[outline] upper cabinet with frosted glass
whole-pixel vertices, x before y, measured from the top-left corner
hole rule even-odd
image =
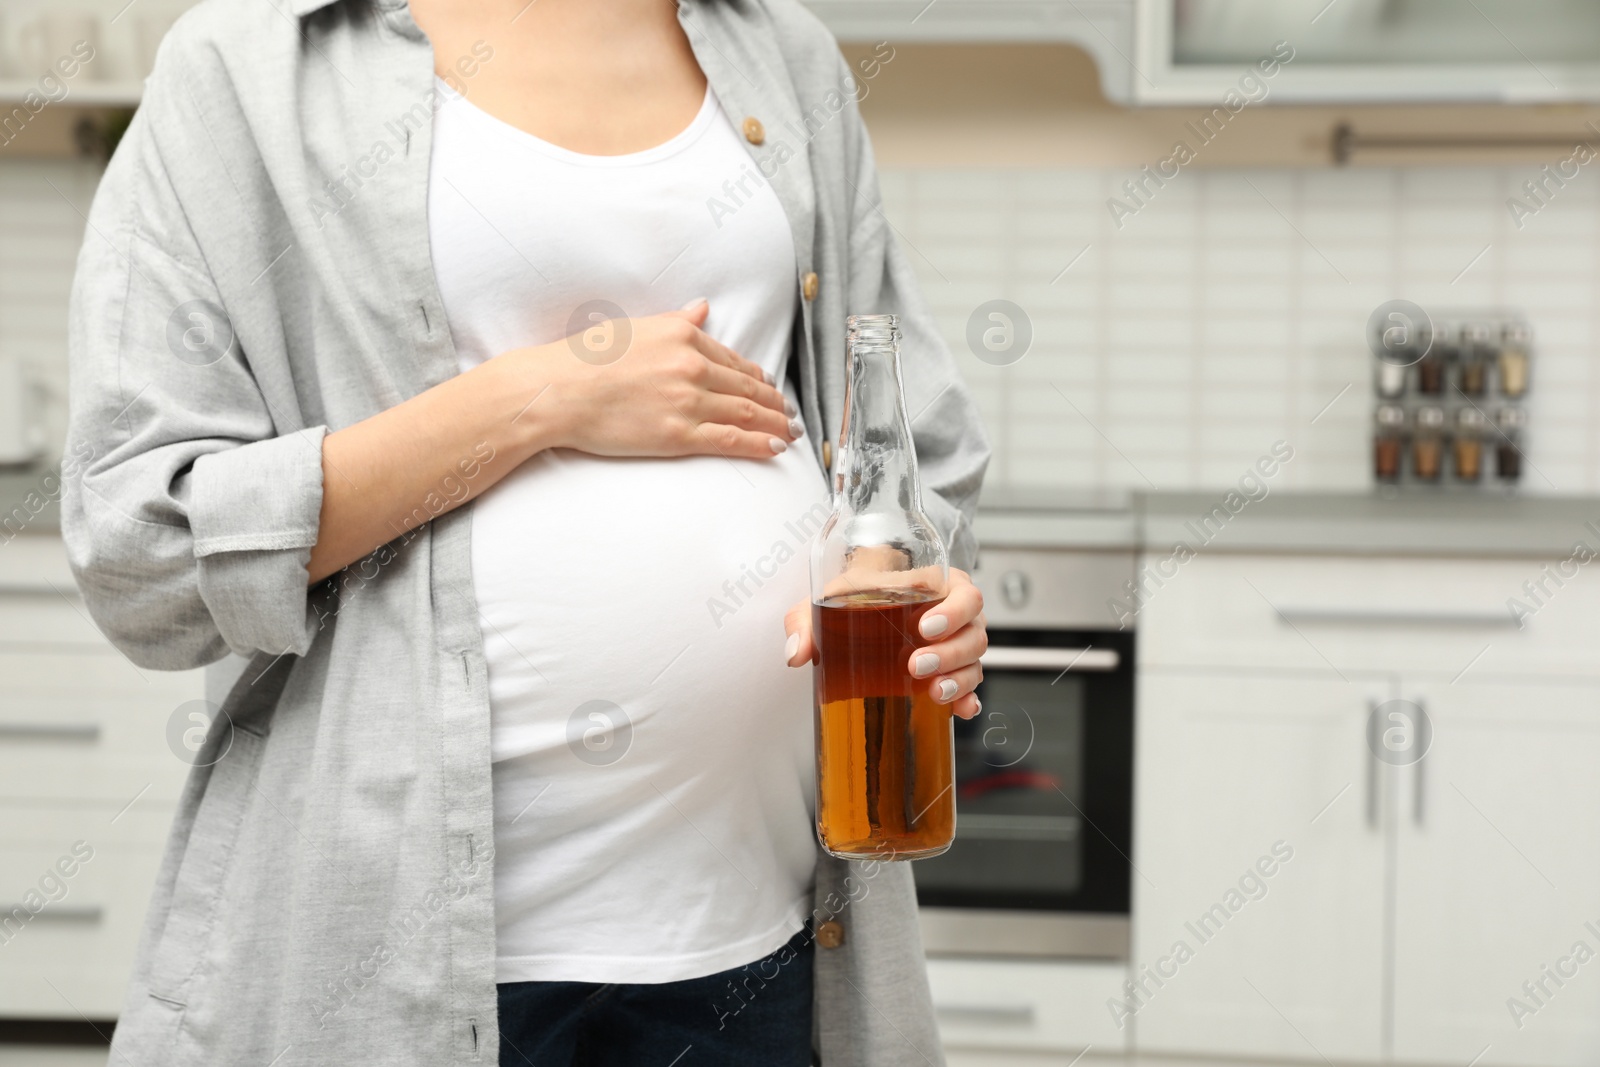
[[[1219,102],[1259,60],[1285,41],[1295,57],[1268,81],[1268,103],[1357,102],[1517,102],[1600,101],[1600,0],[804,0],[844,42],[1062,42],[1081,46],[1096,59],[1105,96],[1120,103],[1158,105]]]
[[[1600,100],[1600,0],[1137,0],[1131,95],[1135,102],[1151,104],[1213,102],[1223,97],[1258,60],[1286,41],[1294,56],[1270,81],[1270,100],[1277,102],[1476,101],[1506,103]]]

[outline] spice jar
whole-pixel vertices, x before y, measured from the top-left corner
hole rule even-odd
[[[1397,482],[1401,475],[1405,421],[1405,410],[1397,405],[1382,405],[1377,408],[1375,421],[1377,425],[1374,437],[1374,474],[1377,481],[1390,483]]]
[[[1442,395],[1445,387],[1445,361],[1443,353],[1436,347],[1417,363],[1417,392],[1426,395]]]
[[[1386,359],[1380,359],[1377,363],[1376,393],[1382,398],[1398,398],[1405,392],[1407,366],[1390,362]]]
[[[1501,437],[1496,449],[1496,467],[1498,476],[1502,481],[1513,482],[1520,480],[1523,463],[1523,455],[1521,449],[1521,432],[1526,423],[1526,411],[1521,407],[1509,405],[1499,409],[1495,417]]]
[[[1479,482],[1482,473],[1483,435],[1487,425],[1487,417],[1478,408],[1468,407],[1460,410],[1457,417],[1457,424],[1452,444],[1455,477],[1461,482]]]
[[[1488,326],[1483,324],[1471,324],[1463,330],[1458,362],[1458,390],[1468,397],[1481,397],[1486,393],[1489,365],[1492,358],[1491,343],[1491,332]]]
[[[1529,329],[1523,324],[1507,325],[1504,331],[1499,359],[1500,393],[1509,398],[1519,398],[1526,393],[1529,381],[1531,338]]]
[[[1416,429],[1412,444],[1412,466],[1414,477],[1424,481],[1438,481],[1442,468],[1444,411],[1441,407],[1429,405],[1418,408],[1415,415]]]

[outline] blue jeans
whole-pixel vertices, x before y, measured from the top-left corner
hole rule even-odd
[[[779,950],[756,962],[705,977],[661,984],[602,984],[571,982],[517,982],[498,985],[500,1067],[812,1067],[813,939],[809,923]]]

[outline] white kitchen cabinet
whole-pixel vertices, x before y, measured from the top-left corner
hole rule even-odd
[[[928,961],[930,987],[943,1045],[955,1049],[1055,1051],[1072,1055],[1091,1045],[1098,1053],[1114,1053],[1126,1049],[1127,1031],[1116,1028],[1103,1008],[1104,1001],[1119,993],[1128,971],[1120,962],[1064,962],[936,957]]]
[[[1132,1021],[1138,1051],[1357,1060],[1378,1058],[1381,1015],[1384,835],[1378,821],[1381,798],[1368,790],[1381,785],[1363,737],[1368,699],[1387,699],[1391,683],[1383,677],[1354,681],[1148,671],[1140,676],[1133,973],[1174,972],[1158,988],[1152,978]],[[1193,951],[1193,958],[1178,964],[1173,949],[1180,942]]]
[[[8,683],[0,693],[0,1017],[108,1019],[118,1013],[175,804],[189,770],[180,729],[176,749],[170,734],[174,720],[187,729],[204,693],[203,671],[159,672],[134,667],[99,634],[78,597],[59,538],[25,534],[0,547],[0,669]],[[93,851],[88,862],[77,862],[74,844]]]
[[[201,696],[199,672],[175,673],[139,670],[103,642],[98,648],[19,651],[0,641],[0,673],[10,682],[0,697],[0,804],[49,801],[124,804],[138,794],[144,802],[173,805],[181,792],[186,766],[169,746],[168,729],[175,715],[183,729],[190,726],[185,707]],[[0,594],[0,618],[29,609]]]
[[[1190,560],[1158,586],[1150,579],[1138,618],[1140,664],[1151,667],[1288,671],[1332,676],[1372,671],[1443,677],[1538,676],[1600,677],[1600,571],[1583,568],[1557,586],[1540,560],[1371,558],[1213,552]],[[1545,593],[1535,601],[1526,586],[1543,581]],[[1141,573],[1154,568],[1164,556],[1146,556]],[[1513,598],[1533,612],[1513,612]]]
[[[118,1016],[172,813],[170,808],[141,801],[124,811],[112,806],[0,806],[0,971],[0,1016],[13,1018],[110,1019]]]
[[[1600,1059],[1600,901],[1600,686],[1529,682],[1513,685],[1463,682],[1405,686],[1405,697],[1425,707],[1433,726],[1433,747],[1421,763],[1406,769],[1398,808],[1394,924],[1394,1058],[1422,1063],[1466,1063],[1482,1054],[1479,1067],[1500,1064],[1590,1067]],[[1562,965],[1573,974],[1559,984],[1541,975],[1541,967],[1555,968],[1580,940],[1598,956],[1586,963]],[[1521,1000],[1534,1014],[1512,1015],[1509,998]],[[1546,993],[1523,991],[1523,982],[1544,982]]]
[[[1246,904],[1134,1017],[1135,1049],[1174,1053],[1518,1067],[1586,1067],[1600,1061],[1600,684],[1593,653],[1600,588],[1586,573],[1557,590],[1524,628],[1487,626],[1496,595],[1513,596],[1538,565],[1508,560],[1366,560],[1218,554],[1194,560],[1142,606],[1136,799],[1135,974],[1217,898],[1246,854],[1282,837],[1297,847],[1263,899]],[[1426,710],[1432,744],[1422,761],[1393,766],[1375,759],[1365,731],[1374,700],[1403,699]],[[1513,997],[1535,1010],[1517,1020],[1507,1002]],[[1316,790],[1333,802],[1305,814]],[[1522,983],[1545,986],[1533,1000]]]

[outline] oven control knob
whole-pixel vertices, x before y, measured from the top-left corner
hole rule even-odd
[[[1020,610],[1026,606],[1031,596],[1031,587],[1027,574],[1018,570],[1011,570],[1003,574],[1000,580],[1000,589],[1002,598],[1007,606],[1015,610]]]

